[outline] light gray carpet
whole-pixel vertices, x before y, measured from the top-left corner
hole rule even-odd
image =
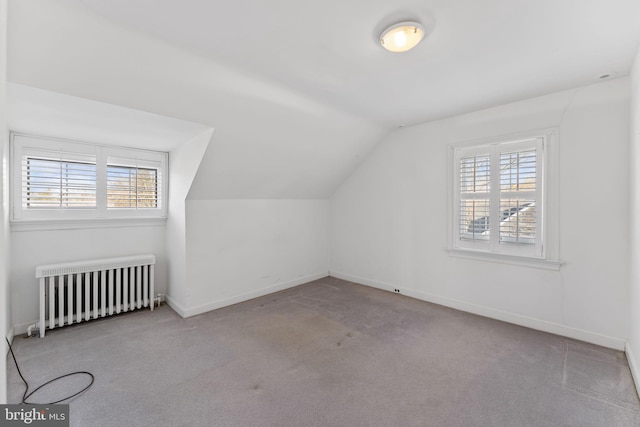
[[[288,290],[184,320],[165,305],[152,313],[146,310],[47,332],[46,338],[15,339],[14,348],[24,374],[34,386],[62,373],[88,369],[96,375],[94,387],[70,403],[71,426],[632,426],[640,426],[640,406],[624,353],[492,320],[328,277]],[[68,380],[33,397],[43,400],[56,398],[81,385],[82,380]],[[9,360],[9,401],[18,402],[24,387]]]

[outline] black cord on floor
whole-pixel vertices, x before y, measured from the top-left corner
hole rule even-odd
[[[7,343],[19,375],[26,386],[21,402],[22,404],[39,405],[52,405],[74,398],[90,388],[93,384],[95,379],[94,375],[86,371],[79,371],[59,376],[41,385],[29,393],[29,386],[20,369],[11,345],[8,339],[5,337]],[[59,400],[52,402],[45,403],[27,402],[27,399],[39,390],[48,385],[56,381],[68,377],[75,375],[88,375],[91,379],[89,384],[81,390],[76,393]]]

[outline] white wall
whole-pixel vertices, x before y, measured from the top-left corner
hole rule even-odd
[[[166,239],[165,224],[154,226],[117,227],[61,230],[11,231],[11,305],[13,307],[12,320],[16,335],[26,332],[27,327],[38,319],[39,298],[38,293],[38,282],[35,277],[35,266],[63,262],[150,253],[156,255],[155,282],[155,290],[160,293],[166,292],[166,253],[165,249]]]
[[[170,301],[173,307],[183,316],[189,316],[293,286],[326,276],[328,271],[329,200],[187,200],[187,239],[186,252],[188,284],[186,288],[186,304]]]
[[[80,228],[82,223],[75,223],[52,230],[30,230],[28,224],[18,224],[12,228],[11,263],[12,296],[11,302],[13,309],[12,323],[16,333],[23,333],[29,325],[37,321],[38,294],[35,267],[42,264],[149,253],[156,255],[156,290],[163,293],[167,291],[168,258],[166,254],[167,238],[167,225],[174,234],[177,221],[184,217],[184,201],[204,151],[198,144],[206,146],[212,129],[199,124],[79,98],[16,84],[8,84],[8,124],[11,130],[31,134],[112,145],[128,146],[134,148],[170,151],[169,168],[169,219],[166,223],[153,221],[152,225],[118,226],[114,221],[106,228]],[[182,214],[176,206],[181,204]]]
[[[6,22],[7,4],[6,0],[0,0],[0,334],[2,338],[0,345],[0,354],[3,358],[0,362],[0,404],[6,403],[6,369],[5,356],[8,350],[4,339],[5,335],[10,338],[10,318],[11,314],[9,281],[9,264],[8,199],[8,149],[6,121]]]
[[[168,263],[167,270],[168,281],[167,286],[167,294],[171,296],[172,301],[176,301],[180,304],[186,305],[187,283],[186,256],[186,199],[203,156],[209,144],[214,130],[210,129],[201,133],[172,150],[169,155],[169,196],[168,215],[166,227],[166,233],[167,242],[166,246]]]
[[[216,60],[122,27],[92,13],[81,2],[33,0],[10,3],[8,79],[16,83],[199,123],[215,129],[215,134],[190,185],[184,221],[179,206],[174,209],[167,225],[167,243],[172,254],[168,268],[170,301],[188,313],[291,285],[327,273],[328,198],[353,169],[376,145],[387,128],[324,104],[266,78],[220,64]],[[178,225],[186,221],[185,270],[181,270],[182,261],[174,256],[183,237]],[[31,261],[23,254],[17,275],[26,280],[28,270],[43,260]],[[39,238],[23,235],[14,246],[15,251],[25,251],[27,243],[39,244]]]
[[[630,228],[630,244],[631,248],[630,255],[631,278],[630,283],[630,325],[629,338],[626,350],[627,356],[638,390],[640,390],[640,51],[639,49],[630,74],[631,82],[630,145],[630,180],[631,184],[630,195]]]
[[[629,80],[624,78],[399,130],[389,136],[333,196],[331,210],[330,271],[332,275],[391,290],[398,287],[406,294],[445,305],[621,349],[628,334],[629,227],[628,200],[628,122]],[[447,252],[447,176],[448,172],[447,147],[449,143],[502,135],[550,127],[560,127],[560,176],[559,181],[560,201],[560,257],[564,264],[559,271],[554,271],[450,257]]]

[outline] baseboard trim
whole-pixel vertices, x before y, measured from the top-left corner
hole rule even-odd
[[[193,307],[185,307],[179,303],[169,295],[166,295],[166,303],[178,314],[184,318],[190,317],[220,308],[262,296],[275,292],[303,284],[308,282],[326,277],[330,274],[327,270],[313,274],[299,277],[292,280],[275,284],[275,285],[263,288],[226,299],[214,301]],[[17,335],[23,334],[27,332],[29,326],[37,323],[37,319],[33,321],[15,325],[10,330]],[[10,341],[14,338],[12,333]]]
[[[277,284],[245,293],[232,297],[214,301],[204,304],[192,307],[182,307],[169,297],[166,298],[168,303],[182,318],[190,317],[210,311],[252,299],[300,285],[308,282],[326,277],[329,275],[328,271],[324,271],[313,274],[299,277],[295,279],[284,282],[277,283]]]
[[[459,300],[426,293],[379,281],[356,276],[336,271],[329,271],[330,276],[392,292],[398,288],[401,294],[414,298],[463,311],[529,328],[599,345],[617,350],[624,351],[626,344],[625,340],[575,328],[560,324],[500,310]]]
[[[185,314],[185,310],[183,306],[178,303],[178,302],[169,295],[165,295],[166,301],[170,308],[171,308],[178,314],[183,318],[187,317]]]
[[[629,366],[636,389],[638,395],[640,398],[640,367],[630,344],[627,340],[625,347],[625,352]]]
[[[38,323],[38,320],[32,320],[34,321],[26,322],[14,325],[10,329],[12,333],[12,336],[23,335],[21,334],[26,334],[28,330],[28,327],[34,324]]]

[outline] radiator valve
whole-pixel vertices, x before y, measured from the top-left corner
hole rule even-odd
[[[31,325],[27,328],[27,333],[28,337],[31,337],[32,335],[33,330],[39,331],[39,325],[40,324],[36,323]]]
[[[161,304],[161,303],[165,301],[165,294],[160,293],[159,292],[154,300],[155,306],[159,307]]]

